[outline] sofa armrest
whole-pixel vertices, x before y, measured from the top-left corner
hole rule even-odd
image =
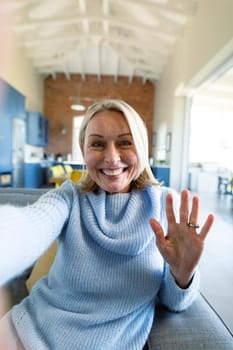
[[[179,313],[170,312],[161,305],[157,305],[154,321],[148,342],[150,350],[170,350],[174,349],[185,350],[194,350],[208,349],[214,350],[227,349],[225,350],[233,349],[233,335],[217,314],[211,307],[202,295],[200,294],[193,304],[186,310]]]

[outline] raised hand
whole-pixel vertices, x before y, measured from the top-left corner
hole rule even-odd
[[[193,196],[191,210],[189,213],[189,190],[183,190],[181,194],[180,217],[180,223],[176,222],[173,206],[173,198],[171,193],[168,194],[166,198],[166,212],[168,223],[168,231],[166,236],[160,224],[153,218],[149,220],[156,237],[156,243],[161,254],[170,266],[170,269],[178,285],[182,288],[186,288],[191,280],[196,267],[203,251],[205,239],[214,221],[214,217],[213,214],[209,214],[202,228],[197,233],[197,228],[199,228],[198,222],[199,206],[199,199],[197,196]]]

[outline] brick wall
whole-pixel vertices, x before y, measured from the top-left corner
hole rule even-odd
[[[154,95],[155,87],[150,81],[143,84],[141,79],[134,78],[130,84],[127,77],[119,77],[115,83],[113,76],[104,76],[98,81],[96,76],[88,75],[83,81],[80,75],[71,75],[69,81],[64,74],[58,74],[55,79],[48,77],[44,83],[44,96],[45,100],[44,107],[44,113],[49,119],[49,146],[44,152],[49,153],[65,155],[72,152],[72,133],[73,117],[84,114],[81,112],[77,112],[70,109],[71,104],[77,103],[76,97],[80,96],[81,103],[87,107],[98,99],[109,98],[119,98],[124,100],[130,104],[142,117],[147,125],[150,142],[151,143],[152,126],[154,106]],[[65,126],[65,132],[60,132]]]

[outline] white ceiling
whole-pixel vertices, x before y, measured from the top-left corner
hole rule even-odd
[[[38,72],[46,76],[51,74],[55,78],[57,73],[64,72],[68,79],[71,73],[80,73],[84,79],[87,74],[96,75],[99,79],[103,75],[113,75],[116,80],[118,76],[127,76],[130,82],[134,77],[140,77],[144,82],[149,80],[154,82],[159,79],[169,56],[173,51],[177,40],[182,36],[183,28],[189,19],[195,16],[198,0],[53,0],[7,0],[6,2],[2,1],[0,5],[0,11],[12,16],[14,23],[13,28],[18,38],[20,45],[26,49],[26,53],[31,59]]]
[[[57,73],[64,73],[68,80],[71,73],[80,73],[84,80],[87,74],[96,75],[99,80],[103,74],[114,76],[116,81],[119,76],[127,76],[130,83],[134,77],[140,77],[143,82],[149,81],[156,82],[160,77],[169,57],[173,53],[177,40],[182,37],[185,26],[189,20],[194,17],[198,9],[198,0],[53,0],[0,0],[0,12],[10,16],[13,30],[17,36],[19,45],[23,47],[39,73],[45,76],[52,75],[55,79]],[[226,70],[210,81],[205,84],[196,97],[199,102],[233,107],[233,58]]]

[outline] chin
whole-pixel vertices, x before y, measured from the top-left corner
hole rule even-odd
[[[108,192],[110,194],[125,193],[129,192],[130,190],[130,186],[126,186],[126,187],[111,188],[105,189],[107,193]]]

